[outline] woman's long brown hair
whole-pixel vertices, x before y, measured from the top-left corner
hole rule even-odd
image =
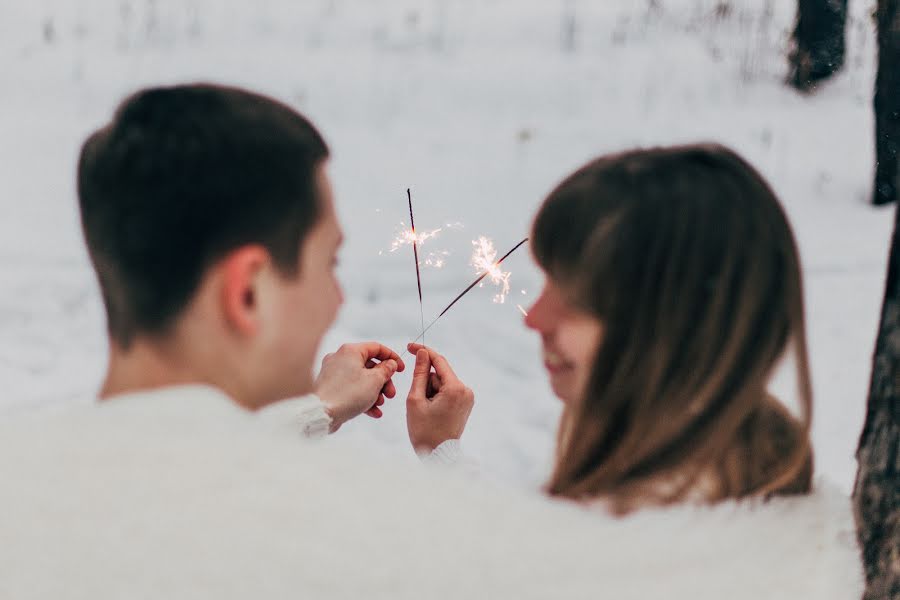
[[[804,493],[810,489],[812,457],[809,436],[812,402],[799,257],[793,235],[776,196],[757,171],[735,153],[715,144],[633,151],[597,159],[568,177],[549,195],[533,225],[533,250],[541,267],[570,294],[571,302],[602,320],[604,331],[584,397],[565,406],[559,432],[556,467],[548,484],[549,494],[572,498],[606,497],[620,513],[647,504],[665,504],[685,500],[701,490],[704,501],[779,493]],[[789,346],[794,350],[801,413],[795,418],[765,391],[772,371]]]

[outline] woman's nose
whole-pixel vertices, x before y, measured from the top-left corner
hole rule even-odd
[[[526,312],[527,313],[524,320],[526,327],[540,332],[544,330],[546,320],[545,317],[545,309],[542,295],[534,302]]]

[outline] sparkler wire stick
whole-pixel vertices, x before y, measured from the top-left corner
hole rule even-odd
[[[427,327],[423,327],[422,333],[413,341],[424,339],[425,333],[456,303],[473,288],[477,285],[486,277],[490,274],[489,270],[479,275],[475,280],[450,302],[450,303]],[[528,241],[529,238],[525,238],[505,254],[498,260],[493,263],[493,266],[497,266],[500,264],[516,250]]]
[[[421,282],[419,262],[417,250],[417,239],[415,229],[413,211],[411,200],[411,193],[409,188],[407,188],[408,201],[412,234],[413,238],[413,246],[417,281],[418,293],[420,304],[420,319],[423,330],[422,337],[424,346],[424,315],[423,300]]]

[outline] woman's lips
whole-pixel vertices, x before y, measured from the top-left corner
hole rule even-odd
[[[552,374],[556,374],[568,369],[572,366],[558,354],[551,351],[545,350],[543,353],[544,365],[548,372]]]

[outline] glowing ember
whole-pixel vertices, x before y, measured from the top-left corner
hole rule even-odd
[[[504,303],[510,289],[510,281],[511,272],[503,271],[497,261],[497,252],[494,247],[493,242],[484,236],[480,236],[478,239],[473,241],[474,251],[471,260],[471,265],[475,267],[477,273],[486,273],[492,283],[496,285],[500,286],[500,292],[494,296],[493,301],[496,303]]]
[[[438,251],[429,253],[425,259],[425,260],[420,263],[421,266],[439,269],[445,265],[446,259],[451,253],[448,251]]]
[[[406,227],[405,223],[401,222],[400,229],[398,233],[391,243],[390,252],[394,252],[405,245],[411,245],[415,243],[421,246],[425,241],[436,236],[443,228],[438,228],[433,230],[422,232],[415,232],[411,229]]]
[[[516,306],[521,313],[526,317],[528,316],[528,313],[527,312],[521,305],[517,304]]]

